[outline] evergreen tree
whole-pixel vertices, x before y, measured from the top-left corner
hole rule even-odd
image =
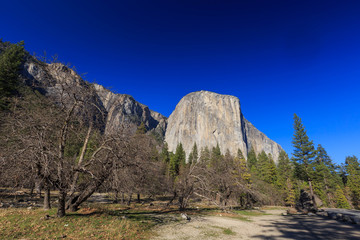
[[[176,176],[179,175],[180,170],[180,166],[181,167],[185,166],[186,160],[186,155],[181,143],[179,143],[177,147],[174,155],[170,159],[170,173],[172,176]]]
[[[268,169],[267,171],[269,182],[270,183],[274,185],[276,184],[277,180],[277,170],[276,165],[273,159],[271,154],[268,154]]]
[[[210,156],[210,162],[209,167],[210,167],[217,170],[215,171],[221,172],[225,171],[226,167],[227,169],[227,164],[230,162],[232,162],[232,156],[229,157],[231,157],[231,161],[224,161],[224,156],[223,156],[221,152],[218,143],[217,146],[212,148],[212,150]],[[226,159],[225,160],[229,160],[230,158]]]
[[[217,143],[216,147],[214,147],[212,148],[211,157],[211,162],[215,162],[220,160],[222,157],[221,151],[219,146]]]
[[[7,98],[15,94],[17,90],[20,83],[19,77],[20,71],[20,67],[24,59],[25,53],[24,46],[24,42],[22,41],[16,44],[11,44],[1,53],[0,58],[0,108],[7,108]]]
[[[278,178],[277,179],[277,184],[278,186],[284,194],[285,196],[285,204],[289,206],[293,206],[295,203],[295,192],[293,188],[292,177],[292,173],[293,171],[291,163],[288,156],[285,151],[281,151],[279,155],[277,173]]]
[[[257,157],[254,149],[252,147],[248,154],[248,166],[251,171],[251,172],[255,172],[256,171],[255,167],[257,164]]]
[[[330,157],[328,155],[326,151],[322,146],[321,144],[318,144],[316,151],[315,159],[314,163],[317,164],[323,163],[330,171],[331,173],[335,172],[335,166],[332,161]]]
[[[168,149],[168,144],[165,142],[162,149],[161,156],[162,161],[168,164],[170,161],[170,157]]]
[[[271,184],[275,184],[277,179],[276,166],[273,160],[271,155],[267,155],[264,150],[258,156],[256,167],[258,177],[262,180],[266,182]]]
[[[360,164],[358,158],[354,156],[350,157],[351,156],[347,157],[346,156],[345,165],[345,166],[347,174],[347,180],[346,184],[349,189],[353,205],[356,209],[360,209]]]
[[[188,160],[188,164],[191,165],[193,164],[193,154],[191,151],[189,154]]]
[[[268,179],[267,172],[268,162],[269,160],[267,154],[263,151],[257,156],[257,163],[252,167],[256,167],[256,171],[255,171],[258,178],[264,181],[269,182],[267,181]]]
[[[198,159],[202,162],[209,163],[210,161],[210,152],[208,147],[207,146],[204,148],[202,148],[200,156],[200,159]]]
[[[312,184],[312,180],[311,178],[313,169],[311,168],[311,164],[315,156],[315,151],[314,147],[313,142],[309,140],[305,129],[300,118],[294,113],[294,132],[292,144],[294,145],[293,159],[295,167],[295,173],[297,177],[301,180],[307,181],[309,185],[310,190],[310,194],[315,205],[314,197],[314,193]]]
[[[315,193],[317,194],[326,205],[333,205],[334,201],[333,194],[336,190],[337,186],[342,185],[340,175],[336,171],[336,166],[332,162],[331,158],[328,155],[325,149],[319,144],[317,148],[316,153],[315,159],[312,164],[312,168],[315,170],[312,173],[313,184]]]
[[[237,154],[237,158],[241,159],[245,159],[243,154],[241,150],[239,149],[238,148]]]
[[[343,190],[339,187],[341,186],[337,186],[336,191],[336,206],[337,208],[341,208],[350,209],[350,206],[345,196]]]
[[[285,204],[292,207],[295,205],[295,197],[296,195],[294,189],[293,184],[290,178],[289,177],[286,181],[286,191]]]
[[[192,149],[193,161],[195,163],[196,163],[199,157],[198,155],[198,151],[196,142],[195,142]]]
[[[237,155],[234,159],[234,177],[240,179],[241,181],[246,183],[249,184],[251,183],[251,175],[247,166],[246,160],[245,159],[240,149],[238,149],[238,151]]]
[[[192,163],[196,163],[198,159],[198,152],[196,143],[194,143],[192,150],[189,155],[188,162],[191,166]]]

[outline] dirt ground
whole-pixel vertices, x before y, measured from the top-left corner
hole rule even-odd
[[[173,223],[166,225],[159,226],[156,230],[157,235],[154,239],[207,239],[298,239],[360,239],[360,225],[350,224],[340,222],[317,216],[297,215],[282,216],[283,210],[268,210],[267,213],[272,215],[252,216],[247,221],[221,216],[195,216],[189,222],[185,220],[177,223]]]

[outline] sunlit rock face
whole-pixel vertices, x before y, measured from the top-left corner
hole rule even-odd
[[[152,130],[156,132],[161,136],[163,136],[165,132],[166,126],[166,117],[156,112],[151,110],[146,106],[136,101],[132,96],[125,94],[117,94],[112,92],[100,85],[94,83],[95,90],[107,112],[107,116],[106,131],[109,132],[115,131],[119,128],[122,123],[129,122],[136,123],[134,124],[139,125],[142,121],[148,130]]]
[[[237,97],[228,95],[223,95],[207,91],[200,91],[191,93],[182,98],[169,118],[165,136],[165,140],[168,144],[169,150],[174,152],[178,143],[182,143],[185,151],[188,157],[195,142],[200,150],[206,146],[210,149],[218,144],[224,154],[228,149],[232,155],[236,155],[239,148],[246,156],[252,146],[258,155],[263,150],[267,153],[272,155],[275,161],[277,161],[279,154],[282,149],[280,145],[270,139],[264,134],[258,130],[248,121],[244,117],[241,111],[240,102]]]
[[[37,86],[40,91],[45,95],[53,98],[58,99],[62,96],[62,90],[64,86],[72,89],[76,89],[77,94],[90,94],[92,96],[83,108],[94,108],[94,112],[89,116],[84,116],[89,121],[98,120],[101,129],[108,133],[116,132],[124,123],[129,124],[135,129],[140,123],[144,123],[148,131],[156,133],[159,139],[163,139],[165,132],[167,121],[166,117],[158,113],[151,110],[146,106],[136,101],[132,96],[125,94],[120,94],[114,93],[100,85],[87,82],[83,80],[81,76],[72,69],[60,63],[53,63],[49,64],[37,60],[31,56],[28,56],[23,66],[22,74],[26,82],[32,86]],[[79,109],[80,116],[83,109]],[[66,106],[66,98],[65,103]]]

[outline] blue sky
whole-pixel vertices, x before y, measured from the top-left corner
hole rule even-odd
[[[335,162],[342,163],[347,155],[360,155],[360,109],[360,82],[360,1],[311,1],[301,0],[267,1],[250,0],[246,1],[182,0],[74,1],[1,1],[0,28],[0,38],[6,41],[17,42],[24,39],[28,51],[41,55],[45,49],[48,58],[57,53],[60,61],[74,65],[79,73],[86,73],[86,79],[110,87],[116,92],[130,94],[138,101],[163,114],[169,116],[180,99],[190,91],[207,90],[237,96],[240,100],[245,117],[268,136],[279,143],[290,155],[292,151],[291,145],[293,117],[294,112],[301,117],[311,139],[323,145]]]

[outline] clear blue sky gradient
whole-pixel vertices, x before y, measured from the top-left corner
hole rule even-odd
[[[41,54],[45,49],[49,57],[57,53],[61,61],[75,66],[79,73],[87,73],[86,79],[110,87],[116,92],[130,94],[138,101],[163,114],[169,116],[181,98],[192,91],[207,90],[239,97],[245,117],[268,136],[283,146],[288,153],[292,154],[293,114],[297,113],[301,117],[311,139],[323,145],[335,162],[342,163],[347,155],[360,155],[360,93],[360,1],[308,1],[304,0],[264,1],[249,0],[245,1],[182,0],[74,1],[10,1],[1,1],[0,26],[0,36],[6,41],[17,42],[24,39],[27,51]]]

